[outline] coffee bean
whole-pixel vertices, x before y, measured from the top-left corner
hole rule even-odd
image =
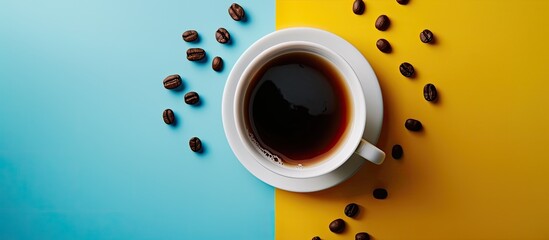
[[[413,119],[407,119],[405,123],[405,126],[408,130],[413,131],[419,131],[423,128],[421,122],[417,120]]]
[[[383,31],[384,31],[389,27],[390,23],[390,22],[389,18],[385,15],[380,15],[377,19],[375,23],[375,26],[378,30]]]
[[[360,232],[355,235],[355,240],[370,240],[370,235],[368,233],[364,232]]]
[[[245,16],[245,12],[243,8],[238,4],[237,3],[233,3],[229,8],[228,10],[229,14],[233,20],[238,21],[242,20]]]
[[[419,36],[420,36],[420,40],[424,43],[430,43],[434,40],[434,36],[432,32],[430,30],[426,29],[422,31]]]
[[[199,97],[198,93],[194,92],[189,92],[184,95],[184,99],[185,103],[193,105],[199,102]]]
[[[317,236],[316,236],[311,239],[313,240],[321,240],[321,238]]]
[[[163,84],[166,89],[174,89],[179,87],[180,85],[181,87],[182,81],[180,75],[176,74],[172,75],[170,75],[166,77],[163,81]]]
[[[392,48],[389,42],[385,39],[378,39],[376,43],[377,48],[382,52],[386,53],[390,53],[392,49]]]
[[[342,233],[345,229],[345,222],[341,219],[335,219],[337,220],[332,221],[329,226],[330,231],[336,233]]]
[[[170,109],[165,109],[163,113],[163,119],[166,124],[173,124],[175,121],[175,117],[173,111]]]
[[[374,188],[373,194],[374,198],[379,199],[386,199],[388,195],[388,193],[386,189],[382,188],[376,188],[375,190]]]
[[[192,137],[189,141],[189,145],[190,149],[194,152],[200,152],[202,149],[202,145],[201,140],[197,137]]]
[[[217,41],[220,43],[224,44],[230,41],[230,33],[224,28],[219,28],[216,32],[215,36]]]
[[[431,102],[436,100],[438,96],[438,94],[436,88],[433,84],[429,83],[424,86],[423,93],[425,100],[426,100]]]
[[[217,56],[213,58],[212,63],[212,68],[214,71],[218,71],[218,72],[222,70],[223,66],[223,61],[221,57]]]
[[[364,13],[365,9],[365,2],[364,4],[363,0],[355,0],[353,4],[353,12],[357,15],[362,15]]]
[[[400,73],[404,76],[410,78],[414,75],[415,71],[414,67],[409,63],[407,62],[403,62],[399,67]]]
[[[400,159],[402,157],[403,153],[403,149],[401,145],[397,144],[392,147],[392,153],[391,151],[393,159]]]
[[[186,30],[182,35],[183,40],[187,42],[192,42],[197,40],[198,38],[198,32],[194,30]]]
[[[355,203],[350,203],[345,207],[344,214],[349,217],[354,217],[358,214],[359,210],[359,206]]]
[[[408,4],[409,0],[396,0],[399,4],[404,5]]]
[[[205,52],[203,49],[199,48],[192,48],[188,49],[186,53],[187,53],[187,59],[191,61],[198,61],[202,60],[205,56]]]

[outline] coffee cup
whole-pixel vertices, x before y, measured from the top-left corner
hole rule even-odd
[[[293,178],[308,178],[317,177],[331,172],[344,164],[354,153],[376,164],[382,164],[386,153],[362,138],[364,132],[367,112],[364,94],[359,79],[349,64],[337,53],[322,45],[305,41],[290,41],[277,44],[265,50],[256,56],[244,70],[238,81],[233,100],[233,109],[223,109],[224,112],[232,110],[238,138],[229,138],[231,147],[236,146],[244,148],[246,153],[267,169],[281,176]]]

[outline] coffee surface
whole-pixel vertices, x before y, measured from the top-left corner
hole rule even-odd
[[[333,65],[323,58],[312,53],[300,52],[294,52],[279,56],[271,60],[266,64],[254,75],[247,93],[245,104],[247,116],[247,126],[260,146],[279,158],[286,164],[294,164],[311,165],[321,160],[323,155],[330,152],[341,138],[347,128],[350,102],[343,78]]]

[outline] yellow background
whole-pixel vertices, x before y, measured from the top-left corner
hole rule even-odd
[[[302,0],[276,0],[276,29],[298,26],[311,26],[334,32],[356,46],[370,62],[380,80],[385,106],[384,123],[379,146],[388,153],[394,144],[401,144],[405,150],[402,160],[393,160],[389,154],[384,165],[366,164],[349,180],[334,188],[314,193],[292,193],[276,189],[276,212],[275,229],[276,239],[309,239],[317,235],[324,239],[354,239],[354,234],[361,231],[369,232],[374,239],[549,239],[549,78],[549,1],[541,0],[513,1],[479,0],[446,1],[436,0],[412,0],[405,6],[397,4],[395,0],[367,0],[365,13],[359,16],[352,14],[352,1]],[[425,101],[422,94],[423,85],[434,83],[440,94],[439,102],[435,104]],[[399,74],[398,65],[405,61],[412,63],[417,70],[417,78],[408,79]],[[343,218],[348,224],[347,230],[339,235],[331,233],[328,228],[329,223],[336,218]],[[403,125],[406,118],[416,118],[424,124],[424,132],[413,133],[406,130]],[[343,215],[345,204],[356,201],[361,207],[361,213],[355,220]],[[391,19],[391,27],[383,33],[374,28],[375,18],[384,13]],[[432,30],[437,40],[435,45],[422,44],[419,39],[419,33],[426,28]],[[374,46],[377,38],[385,38],[393,45],[393,53],[383,54]],[[390,196],[385,200],[375,200],[370,192],[377,187],[386,187]]]

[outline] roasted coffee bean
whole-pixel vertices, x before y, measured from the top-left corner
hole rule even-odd
[[[433,33],[430,30],[426,29],[422,31],[419,36],[420,36],[420,40],[424,43],[431,43],[433,41],[434,37]]]
[[[238,4],[237,3],[233,3],[229,8],[228,10],[229,14],[233,20],[238,21],[242,20],[245,16],[245,12],[243,8]]]
[[[404,5],[408,4],[409,0],[396,0],[399,4]]]
[[[436,100],[438,96],[438,94],[436,88],[433,84],[429,83],[424,86],[423,93],[425,100],[426,100],[431,102]]]
[[[329,226],[330,231],[336,233],[342,233],[345,229],[345,224],[344,220],[340,219],[335,219],[337,220],[332,221]]]
[[[212,63],[212,69],[215,71],[221,71],[223,67],[223,61],[221,57],[217,56],[213,58]]]
[[[377,19],[375,23],[375,27],[379,30],[382,31],[384,31],[389,28],[390,22],[389,18],[385,15],[380,15]]]
[[[189,92],[184,95],[184,99],[185,103],[193,105],[199,102],[199,94],[193,91],[191,92]]]
[[[376,43],[377,48],[382,52],[387,53],[391,52],[392,48],[389,42],[385,39],[378,39]]]
[[[376,188],[375,190],[374,188],[373,194],[374,198],[379,199],[386,199],[388,195],[388,193],[386,189],[382,188]]]
[[[173,124],[175,121],[175,117],[173,111],[170,109],[165,109],[163,113],[163,119],[166,124]]]
[[[321,240],[321,238],[317,236],[316,236],[311,239],[313,240]]]
[[[421,122],[417,120],[413,119],[407,119],[405,123],[405,126],[408,130],[413,131],[419,131],[423,128]]]
[[[166,77],[163,81],[163,84],[166,89],[174,89],[179,87],[180,85],[181,87],[182,81],[180,75],[176,74],[172,75],[170,75]]]
[[[403,153],[403,149],[401,145],[397,144],[392,147],[392,152],[391,152],[393,159],[400,159],[402,157]]]
[[[191,61],[198,61],[202,60],[205,56],[206,54],[204,50],[200,48],[192,48],[188,49],[186,53],[187,53],[187,59]]]
[[[404,76],[410,78],[414,75],[415,71],[414,67],[409,63],[407,62],[403,62],[399,67],[400,73]]]
[[[220,43],[224,44],[229,42],[230,40],[230,33],[224,28],[219,28],[216,32],[215,36],[217,41]]]
[[[370,240],[370,235],[368,233],[364,232],[360,232],[355,235],[355,240]]]
[[[183,40],[187,42],[192,42],[197,40],[198,38],[198,32],[194,30],[186,30],[182,35]]]
[[[357,15],[362,15],[364,13],[365,9],[365,2],[364,4],[363,0],[355,0],[353,4],[353,12]]]
[[[189,141],[189,145],[190,149],[194,152],[200,152],[202,149],[202,145],[201,140],[197,137],[192,137]]]
[[[354,217],[358,214],[359,210],[359,206],[355,203],[350,203],[345,207],[344,214],[349,217]]]

